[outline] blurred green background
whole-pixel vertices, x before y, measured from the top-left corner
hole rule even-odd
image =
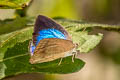
[[[95,29],[92,33],[94,33],[99,32],[104,33],[104,38],[101,42],[97,48],[88,54],[79,54],[78,57],[79,57],[86,62],[86,64],[84,68],[78,72],[77,73],[67,74],[57,75],[59,74],[54,75],[32,74],[24,74],[13,77],[10,77],[3,80],[68,80],[66,79],[71,80],[120,80],[120,38],[120,34],[116,32],[113,32]],[[120,23],[120,15],[119,17],[120,11],[120,0],[33,0],[33,1],[29,7],[25,9],[25,16],[31,16],[35,17],[40,14],[42,14],[51,17],[62,17],[70,19],[80,19],[84,21],[91,22],[101,23],[110,24],[114,24],[119,25]],[[0,20],[4,20],[10,18],[8,19],[14,18],[16,17],[15,12],[17,12],[13,9],[0,9]]]

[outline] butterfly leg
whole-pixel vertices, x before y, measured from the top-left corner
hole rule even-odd
[[[57,64],[60,65],[63,59],[64,58],[61,58],[59,63]]]
[[[74,59],[75,55],[74,53],[72,56],[72,61],[74,64]]]
[[[77,52],[74,52],[72,56],[72,61],[74,64],[74,59],[77,54]]]

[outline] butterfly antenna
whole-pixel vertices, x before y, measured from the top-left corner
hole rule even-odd
[[[61,58],[59,64],[57,65],[60,65],[63,59],[64,58]]]

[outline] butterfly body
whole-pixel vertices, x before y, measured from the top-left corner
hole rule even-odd
[[[73,53],[75,50],[75,46],[71,39],[70,35],[67,32],[62,26],[56,23],[56,22],[49,18],[41,15],[37,18],[35,25],[33,35],[33,40],[30,45],[30,51],[31,55],[30,62],[32,64],[46,62],[51,61],[56,59],[61,58],[68,56],[73,55]]]

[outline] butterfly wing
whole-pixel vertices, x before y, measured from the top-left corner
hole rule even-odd
[[[45,32],[44,33],[38,33],[41,31],[47,29],[52,29],[60,31],[66,38],[67,40],[71,40],[71,38],[67,31],[59,24],[57,23],[52,19],[42,15],[39,15],[36,20],[34,27],[33,38],[33,43],[35,46],[37,41],[38,42],[37,36],[45,34]],[[46,32],[48,33],[51,31],[49,30],[47,31]],[[58,36],[59,32],[57,35],[59,38],[59,34]],[[54,34],[53,34],[53,35],[57,36]],[[52,38],[53,38],[53,37],[52,36]]]
[[[42,40],[41,40],[37,46],[34,52],[33,56],[31,56],[30,63],[32,64],[46,62],[50,61],[63,57],[65,57],[65,55],[72,55],[72,52],[75,47],[75,46],[72,41],[68,40],[61,39],[55,38],[47,38]]]
[[[66,55],[70,55],[70,53],[75,47],[72,41],[70,36],[66,30],[59,24],[57,23],[53,20],[45,16],[39,15],[36,20],[34,28],[33,37],[33,41],[30,45],[31,58],[30,61],[31,64],[45,62],[50,61],[66,56]]]

